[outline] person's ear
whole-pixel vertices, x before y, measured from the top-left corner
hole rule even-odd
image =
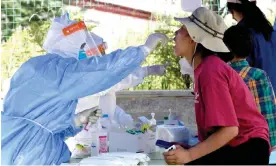
[[[190,37],[190,44],[191,44],[195,43]]]

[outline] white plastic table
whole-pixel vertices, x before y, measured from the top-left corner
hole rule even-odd
[[[148,165],[167,165],[164,160],[152,160],[148,162]],[[269,164],[276,164],[276,151],[272,151],[274,152],[271,152]],[[69,163],[64,163],[61,165],[78,165],[81,160],[82,159],[71,159]]]
[[[152,160],[148,162],[148,165],[167,165],[164,160]],[[69,163],[64,163],[60,165],[71,165],[74,166],[72,165],[78,166],[80,161],[82,160],[80,159],[71,159]]]

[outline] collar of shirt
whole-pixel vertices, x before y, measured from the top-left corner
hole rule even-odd
[[[241,60],[236,62],[231,62],[230,65],[232,68],[237,68],[249,66],[249,63],[245,60]]]
[[[244,19],[243,19],[239,21],[238,24],[239,25],[245,25],[245,23]]]

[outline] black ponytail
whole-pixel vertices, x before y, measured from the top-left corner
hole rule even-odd
[[[270,41],[272,36],[273,28],[271,24],[266,18],[263,12],[257,7],[256,2],[257,1],[250,2],[247,0],[240,0],[242,4],[232,3],[227,2],[227,6],[230,11],[233,10],[234,10],[243,14],[243,20],[245,24],[246,27],[251,28],[257,33],[261,33],[264,37],[266,41]]]

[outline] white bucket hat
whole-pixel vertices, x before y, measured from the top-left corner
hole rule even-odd
[[[228,48],[227,48],[222,39],[223,39],[223,35],[224,33],[227,29],[228,28],[224,22],[224,20],[214,12],[203,7],[199,7],[193,12],[191,16],[184,18],[175,18],[175,20],[180,22],[186,27],[189,34],[194,41],[201,44],[206,48],[212,51],[217,52],[229,52]]]

